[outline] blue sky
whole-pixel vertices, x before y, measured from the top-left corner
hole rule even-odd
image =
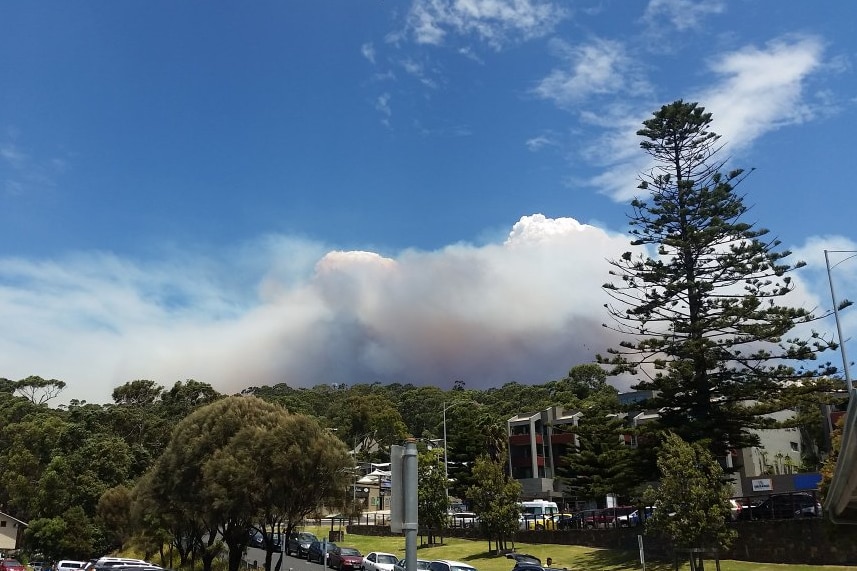
[[[714,114],[714,130],[723,135],[732,165],[756,169],[743,186],[751,217],[807,262],[790,303],[822,308],[830,305],[823,250],[854,250],[851,126],[855,124],[856,5],[846,1],[820,9],[807,2],[756,1],[334,0],[283,2],[8,2],[0,6],[0,310],[0,376],[16,379],[33,374],[67,381],[66,397],[106,403],[114,386],[145,377],[167,386],[191,377],[228,392],[259,384],[392,381],[485,387],[508,381],[546,382],[616,342],[604,332],[601,284],[608,280],[605,260],[625,250],[628,201],[636,192],[636,173],[648,166],[634,133],[653,110],[678,98],[698,101]],[[838,296],[856,298],[857,261],[843,261],[833,270]],[[845,315],[846,338],[857,329],[857,321]]]

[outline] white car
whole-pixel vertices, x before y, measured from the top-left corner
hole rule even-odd
[[[361,569],[364,571],[393,571],[394,566],[398,563],[399,559],[398,557],[390,553],[378,552],[371,552],[364,557]]]
[[[429,571],[477,571],[475,568],[468,564],[452,560],[435,560],[430,563],[429,567]]]

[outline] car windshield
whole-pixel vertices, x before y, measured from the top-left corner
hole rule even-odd
[[[340,553],[342,555],[359,556],[360,552],[356,549],[352,548],[341,548]]]
[[[377,558],[377,563],[386,564],[395,564],[399,561],[394,555],[379,554]]]
[[[21,566],[21,564],[19,561],[12,559],[8,559],[3,561],[4,565],[9,566]]]
[[[317,541],[317,537],[314,534],[306,532],[301,532],[303,533],[299,533],[297,537],[299,541]]]

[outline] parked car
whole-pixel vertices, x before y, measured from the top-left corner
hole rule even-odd
[[[346,547],[336,546],[330,553],[328,557],[328,567],[342,571],[349,569],[355,570],[361,567],[363,559],[362,555],[356,548],[350,547]]]
[[[286,551],[287,555],[293,555],[300,558],[307,558],[310,545],[319,539],[314,534],[307,532],[296,532],[291,534],[287,543]]]
[[[541,560],[537,557],[532,555],[520,553],[507,553],[506,557],[515,561],[513,568],[516,571],[520,571],[522,567],[541,566]]]
[[[87,561],[71,560],[61,560],[57,562],[55,569],[57,571],[80,571],[84,569],[87,564]],[[23,571],[23,567],[22,569],[19,571]]]
[[[450,526],[454,528],[466,528],[475,526],[478,522],[478,517],[475,513],[469,512],[457,512],[449,515]]]
[[[50,565],[44,562],[40,561],[30,561],[29,566],[32,571],[42,571],[44,567],[44,569],[49,569]]]
[[[417,571],[428,571],[431,561],[422,559],[417,559],[416,563]],[[395,571],[408,571],[407,568],[405,559],[401,557],[393,569]]]
[[[478,571],[474,567],[462,562],[451,560],[436,560],[430,562],[429,571]]]
[[[775,494],[754,505],[745,506],[740,510],[739,520],[774,519],[783,519],[801,517],[815,517],[821,515],[822,506],[812,494],[801,492],[790,494]]]
[[[361,567],[363,571],[393,571],[393,567],[398,563],[399,559],[394,554],[382,552],[371,552],[364,557]]]
[[[317,562],[321,564],[325,564],[325,556],[327,556],[338,546],[334,543],[330,542],[325,542],[316,540],[311,543],[307,551],[307,562]]]
[[[87,569],[91,567],[112,567],[126,565],[151,566],[152,564],[144,560],[132,558],[110,557],[102,557],[92,562],[86,563],[83,568]]]
[[[3,558],[5,559],[0,559],[0,571],[25,571],[25,568],[22,563],[15,559]]]
[[[520,524],[520,530],[551,530],[556,529],[556,525],[555,521],[551,515],[525,515],[521,517]]]
[[[562,530],[573,529],[581,527],[580,522],[580,514],[561,513],[553,515],[554,525],[555,529]]]
[[[632,527],[642,525],[649,518],[653,515],[655,509],[653,506],[643,507],[642,518],[640,508],[636,509],[629,513],[616,516],[614,521],[617,527]]]
[[[627,515],[634,511],[636,508],[632,506],[619,506],[621,507],[607,508],[586,512],[583,521],[583,527],[588,529],[614,527],[617,526],[616,518],[623,515]]]

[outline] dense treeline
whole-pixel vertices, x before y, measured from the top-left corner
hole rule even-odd
[[[207,383],[190,380],[165,388],[150,380],[133,380],[113,390],[111,404],[97,404],[74,400],[61,405],[65,382],[32,377],[16,381],[0,378],[0,461],[5,468],[0,475],[0,510],[28,523],[27,547],[46,556],[86,557],[107,552],[129,541],[140,529],[129,517],[140,494],[139,483],[169,448],[171,438],[178,424],[199,408],[226,398]],[[256,397],[301,418],[308,418],[341,441],[344,449],[358,448],[365,459],[385,460],[384,449],[410,435],[422,439],[442,439],[445,408],[450,474],[456,480],[450,494],[463,498],[473,483],[470,472],[473,461],[481,455],[498,458],[505,448],[505,420],[520,411],[537,411],[556,403],[575,408],[592,394],[615,395],[597,365],[580,366],[567,378],[534,386],[512,383],[486,390],[472,390],[459,380],[451,390],[402,384],[321,385],[309,388],[295,388],[283,384],[249,388],[241,392],[243,397]]]
[[[165,543],[158,538],[140,538],[140,520],[152,514],[137,514],[149,499],[152,511],[164,515],[166,511],[146,479],[170,451],[171,440],[183,420],[202,407],[227,398],[205,383],[192,380],[175,383],[169,390],[149,380],[134,380],[114,389],[111,404],[95,404],[72,400],[68,405],[55,405],[66,386],[63,382],[32,377],[15,382],[0,378],[0,450],[0,505],[3,512],[29,523],[26,539],[28,548],[48,556],[83,557],[104,553],[128,543],[134,537],[153,553]],[[456,382],[451,390],[403,384],[320,385],[301,389],[284,384],[246,388],[238,398],[264,401],[296,419],[307,419],[302,425],[341,442],[340,450],[359,449],[361,458],[385,461],[388,447],[410,435],[422,439],[443,439],[445,410],[450,478],[454,479],[449,494],[464,499],[476,481],[470,473],[476,459],[482,456],[502,462],[505,454],[505,421],[518,412],[541,410],[555,404],[583,411],[593,422],[583,422],[578,430],[585,444],[573,457],[566,459],[569,470],[561,475],[578,497],[597,497],[605,486],[631,493],[636,482],[655,480],[654,449],[617,447],[617,434],[628,429],[610,415],[620,409],[616,391],[606,381],[606,375],[598,365],[576,365],[565,378],[538,385],[511,383],[485,390],[467,389],[465,382]],[[181,559],[193,556],[181,542],[175,546]],[[277,437],[267,437],[275,446],[286,439],[282,428]],[[252,412],[243,423],[252,424],[260,413]],[[808,414],[805,425],[811,427],[818,422]],[[270,451],[256,450],[257,455],[271,455]]]

